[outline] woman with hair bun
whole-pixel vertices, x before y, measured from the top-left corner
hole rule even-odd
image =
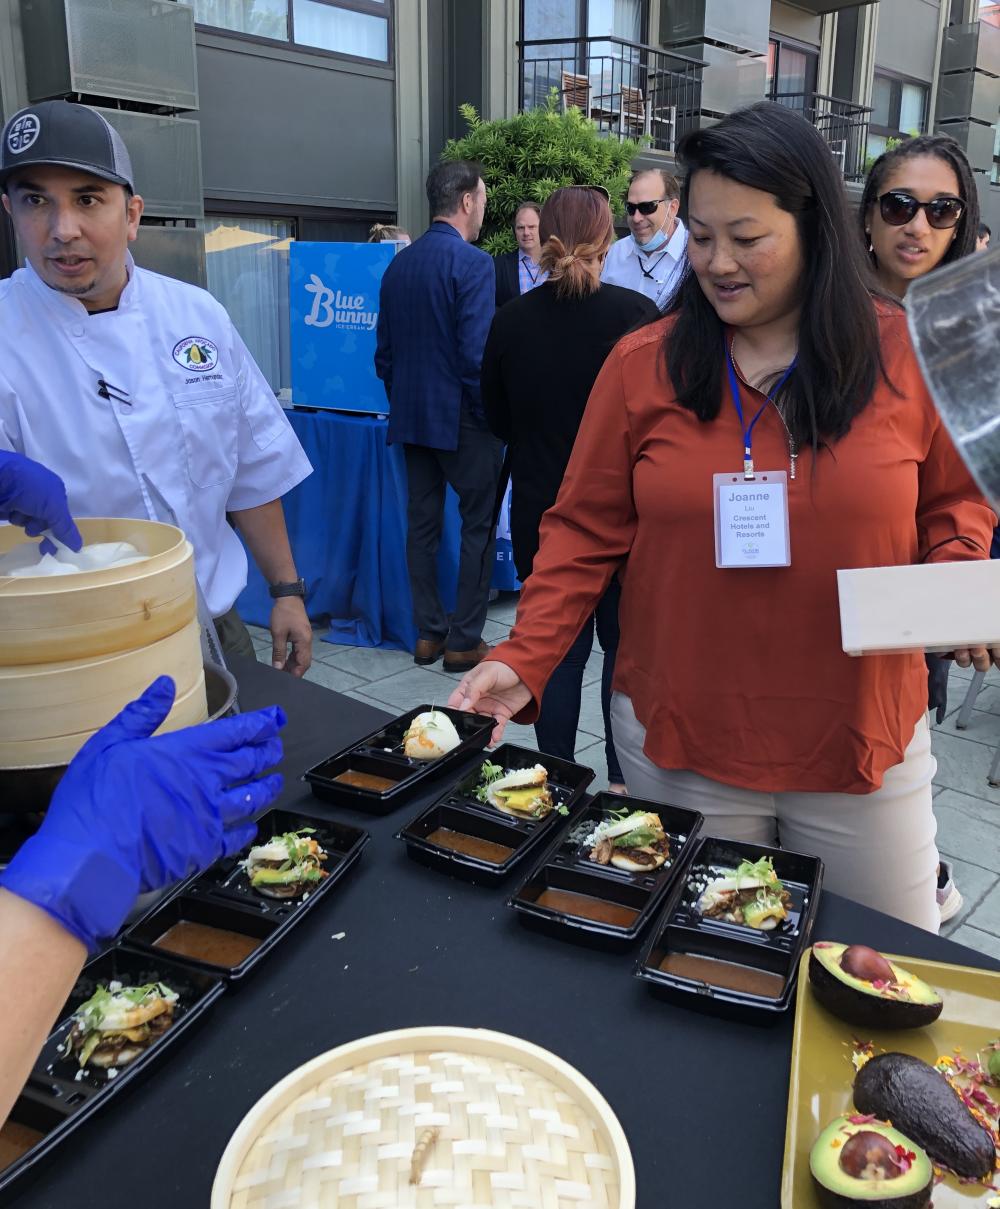
[[[576,186],[557,189],[546,202],[540,215],[541,271],[549,273],[546,282],[506,304],[495,316],[482,364],[482,394],[489,427],[510,446],[512,487],[511,534],[516,569],[522,582],[530,577],[543,514],[555,502],[592,387],[604,361],[618,339],[633,327],[659,316],[655,304],[637,292],[600,282],[600,274],[613,234],[613,220],[607,193],[598,187]],[[610,728],[610,695],[618,638],[619,585],[614,579],[585,620],[548,683],[534,728],[541,751],[568,760],[574,759],[584,671],[596,633],[604,655],[602,698],[609,786],[620,792],[624,787]]]
[[[401,242],[408,245],[413,241],[407,231],[401,227],[394,225],[384,224],[376,222],[370,229],[367,242],[373,243],[384,242]]]

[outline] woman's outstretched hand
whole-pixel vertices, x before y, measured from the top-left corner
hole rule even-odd
[[[456,689],[449,698],[448,704],[451,708],[491,715],[498,721],[491,738],[493,744],[499,743],[507,723],[512,717],[530,703],[532,695],[513,669],[503,662],[489,660],[481,663],[463,677]]]

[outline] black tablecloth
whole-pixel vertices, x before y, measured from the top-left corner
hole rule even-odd
[[[287,711],[284,805],[293,803],[367,827],[374,836],[355,871],[241,987],[222,998],[204,1023],[138,1085],[85,1124],[44,1162],[45,1171],[14,1203],[39,1209],[99,1205],[104,1209],[195,1209],[206,1204],[222,1150],[244,1114],[280,1078],[318,1053],[367,1034],[414,1025],[480,1026],[509,1032],[548,1048],[577,1067],[608,1099],[627,1133],[636,1165],[640,1208],[714,1209],[732,1199],[744,1209],[773,1209],[778,1204],[793,1017],[767,1029],[703,1016],[659,1002],[631,974],[634,956],[597,952],[527,931],[504,905],[511,886],[489,889],[454,880],[411,862],[393,832],[417,812],[419,801],[383,819],[322,807],[297,777],[304,769],[375,727],[386,717],[370,707],[262,666],[239,660],[240,702],[246,710],[278,700]],[[816,934],[846,942],[863,942],[887,951],[996,969],[991,959],[828,893],[822,899]]]

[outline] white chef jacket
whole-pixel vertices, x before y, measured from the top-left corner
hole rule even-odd
[[[137,267],[128,257],[129,280],[115,311],[90,315],[80,301],[47,287],[29,265],[0,282],[0,448],[20,452],[57,472],[65,481],[71,510],[75,516],[141,517],[179,525],[194,547],[197,578],[210,613],[217,618],[229,610],[247,581],[247,560],[241,541],[227,522],[225,513],[255,507],[279,498],[311,473],[311,466],[273,392],[241,340],[224,308],[205,290]],[[124,401],[99,395],[101,379]]]
[[[680,281],[687,260],[686,251],[688,232],[679,218],[673,233],[667,243],[648,256],[639,252],[634,239],[630,236],[618,239],[609,249],[601,276],[602,282],[636,290],[654,301],[660,310],[664,311]],[[652,276],[648,277],[642,270],[643,265]]]

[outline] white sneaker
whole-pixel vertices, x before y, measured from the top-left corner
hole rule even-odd
[[[964,899],[955,884],[952,876],[951,865],[942,859],[939,864],[937,891],[936,895],[942,924],[947,922],[960,912],[964,904]]]

